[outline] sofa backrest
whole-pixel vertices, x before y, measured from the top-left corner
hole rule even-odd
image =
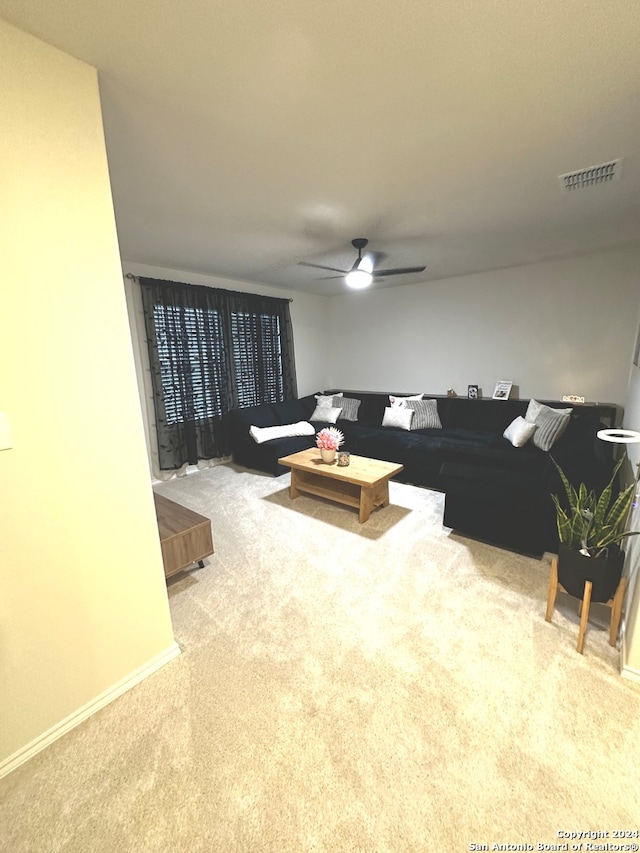
[[[247,435],[251,426],[264,427],[296,423],[300,421],[308,421],[313,413],[316,402],[313,394],[303,398],[271,404],[266,403],[255,406],[236,409],[230,412],[228,418],[232,434],[238,433],[243,436]]]
[[[481,431],[502,433],[516,417],[525,415],[530,399],[510,399],[504,400],[482,399],[472,399],[465,397],[451,397],[425,393],[425,399],[436,399],[441,422],[444,428],[460,428]],[[573,408],[570,434],[576,429],[592,428],[603,420],[610,426],[616,425],[622,412],[613,404],[588,404],[571,406],[571,404],[552,400],[538,400],[553,408]],[[412,392],[367,392],[338,389],[331,389],[323,393],[327,394],[343,392],[345,396],[362,400],[358,415],[358,423],[368,426],[381,426],[385,407],[389,405],[389,395],[400,396],[412,396]]]
[[[517,415],[524,415],[529,401],[513,400],[502,401],[484,400],[470,400],[466,398],[454,398],[425,394],[425,399],[436,399],[440,419],[444,428],[463,428],[490,432],[503,431]],[[389,406],[389,395],[404,397],[415,395],[408,392],[365,392],[344,390],[343,395],[361,400],[361,404],[358,414],[358,424],[374,427],[381,425],[384,414],[385,407]],[[327,394],[336,393],[328,390]]]
[[[475,400],[464,397],[452,397],[424,394],[427,399],[436,399],[440,418],[443,428],[457,428],[502,434],[508,425],[518,416],[524,416],[529,400],[514,399],[502,400],[483,399]],[[233,432],[238,431],[246,436],[251,425],[260,427],[294,423],[310,419],[316,404],[315,395],[311,394],[299,399],[234,410],[230,415]],[[560,440],[562,444],[579,441],[592,441],[603,419],[609,426],[616,426],[621,412],[613,404],[587,404],[574,406],[569,427]],[[368,392],[344,390],[344,396],[362,400],[358,413],[358,424],[377,428],[381,426],[385,407],[389,405],[389,393],[398,396],[411,396],[410,392]],[[539,400],[554,408],[571,408],[570,404],[557,401]],[[331,389],[319,393],[332,394],[338,391]]]

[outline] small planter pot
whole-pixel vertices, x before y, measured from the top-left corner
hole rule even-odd
[[[336,450],[334,449],[328,450],[330,449],[324,449],[320,448],[320,454],[323,462],[327,464],[331,464],[335,460],[336,454]]]
[[[603,603],[609,601],[614,595],[619,584],[623,569],[625,552],[615,547],[610,548],[606,556],[596,557],[585,556],[578,551],[560,544],[558,555],[558,580],[569,594],[579,599],[583,599],[585,582],[588,580],[592,582],[592,590],[591,601]]]

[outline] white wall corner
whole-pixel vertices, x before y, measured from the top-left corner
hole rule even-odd
[[[175,641],[166,649],[83,706],[23,747],[0,763],[0,779],[7,775],[49,746],[55,741],[145,679],[154,672],[182,653],[178,645]]]
[[[626,632],[623,636],[621,652],[621,666],[620,675],[624,678],[640,683],[640,669],[629,665],[627,662],[628,660],[627,645],[626,638]]]
[[[640,670],[631,667],[627,667],[623,664],[621,671],[621,676],[626,679],[634,681],[640,685]]]

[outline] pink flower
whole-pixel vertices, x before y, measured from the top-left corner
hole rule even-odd
[[[321,430],[316,437],[316,444],[318,448],[326,450],[336,450],[344,443],[344,436],[341,431],[334,427],[328,427]]]

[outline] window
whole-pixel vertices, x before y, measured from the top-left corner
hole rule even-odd
[[[296,397],[293,339],[288,300],[180,283],[141,278],[140,283],[145,320],[155,410],[159,470],[179,469],[186,463],[228,455],[231,448],[226,415],[231,409],[287,400]]]
[[[219,311],[199,308],[154,305],[154,320],[166,422],[170,424],[221,416],[223,412],[222,402],[225,390],[223,330]]]
[[[233,312],[232,319],[233,358],[236,382],[236,393],[239,407],[251,406],[269,402],[274,403],[284,400],[284,381],[279,318],[275,315]],[[255,369],[258,364],[262,365],[262,371]]]

